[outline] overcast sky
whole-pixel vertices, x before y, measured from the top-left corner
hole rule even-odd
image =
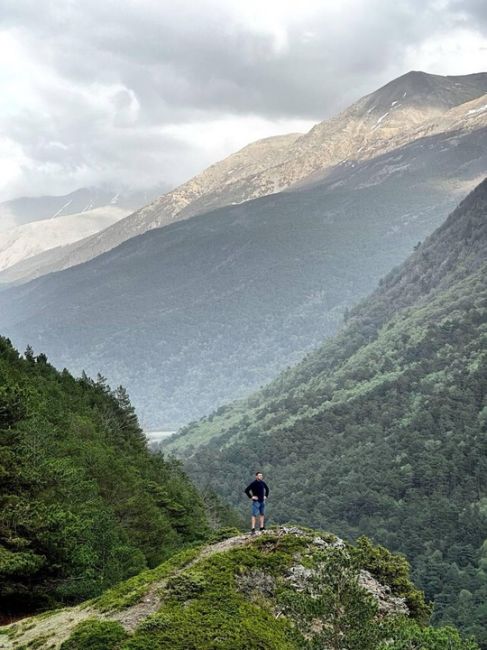
[[[272,134],[305,130],[396,77],[412,69],[441,74],[466,74],[487,69],[487,2],[479,0],[191,0],[0,0],[0,201],[22,195],[61,194],[86,185],[138,187],[161,183],[177,184],[249,142]]]

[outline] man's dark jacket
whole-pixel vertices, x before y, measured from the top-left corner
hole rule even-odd
[[[245,492],[249,498],[257,495],[259,503],[264,501],[264,496],[268,497],[269,493],[269,489],[266,483],[262,480],[254,480],[245,490]]]

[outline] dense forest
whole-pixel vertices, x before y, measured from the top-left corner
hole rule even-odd
[[[459,625],[467,634],[474,634],[487,649],[487,181],[483,182],[413,254],[402,266],[390,272],[373,295],[350,312],[342,332],[254,396],[224,408],[185,428],[169,447],[187,458],[187,468],[200,485],[210,485],[236,504],[243,502],[242,487],[253,470],[261,469],[272,489],[268,515],[279,521],[294,520],[352,537],[365,534],[394,550],[406,553],[413,565],[413,575],[430,600],[435,600],[433,623]]]
[[[404,650],[415,646],[427,650],[477,650],[474,640],[463,639],[452,626],[435,630],[426,625],[430,610],[421,592],[411,583],[408,562],[362,537],[354,546],[324,532],[295,528],[272,529],[262,537],[249,538],[234,529],[210,533],[208,527],[236,523],[234,515],[210,489],[199,496],[176,460],[166,461],[160,453],[150,454],[127,394],[122,386],[112,391],[100,375],[95,382],[85,375],[78,379],[52,368],[44,354],[35,355],[30,347],[22,357],[5,337],[0,339],[0,624],[16,621],[0,628],[0,647],[57,648],[64,650],[140,650],[147,648],[247,648],[277,650],[330,646],[358,650]],[[40,616],[23,618],[31,611],[51,609]]]
[[[151,454],[125,390],[121,387],[112,391],[101,376],[95,382],[86,376],[76,380],[67,371],[57,372],[42,354],[35,356],[30,347],[22,357],[5,338],[0,338],[0,610],[4,621],[31,611],[94,596],[112,584],[159,563],[183,545],[203,537],[208,532],[203,501],[176,462],[166,462],[161,454]]]

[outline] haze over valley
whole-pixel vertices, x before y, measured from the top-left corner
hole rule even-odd
[[[479,182],[486,167],[486,73],[456,78],[409,73],[362,99],[338,117],[314,127],[308,135],[296,139],[295,135],[250,146],[128,217],[74,246],[73,256],[84,250],[94,255],[98,244],[111,250],[89,261],[7,290],[0,295],[0,327],[22,348],[29,344],[44,351],[56,366],[94,375],[101,371],[111,384],[120,383],[127,387],[146,428],[154,429],[183,424],[258,388],[338,329],[345,310],[371,291],[382,276],[409,254],[415,245],[434,230],[465,193]],[[262,194],[262,176],[290,174],[294,182],[303,172],[302,155],[312,157],[311,173],[296,186],[264,197],[241,201],[246,195]],[[196,206],[172,217],[161,207],[190,194],[201,208],[227,201],[228,206],[190,217]],[[381,112],[404,95],[410,98],[401,114],[379,120]],[[347,151],[349,157],[333,164],[320,153],[319,142],[335,141],[335,162]],[[1,275],[8,278],[21,265],[13,265]],[[231,182],[221,184],[231,170]],[[121,236],[129,239],[115,247]],[[363,152],[368,137],[371,147]]]

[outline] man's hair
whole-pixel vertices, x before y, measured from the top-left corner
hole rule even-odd
[[[255,475],[257,476],[258,474],[262,474],[262,472],[260,471],[256,471]]]

